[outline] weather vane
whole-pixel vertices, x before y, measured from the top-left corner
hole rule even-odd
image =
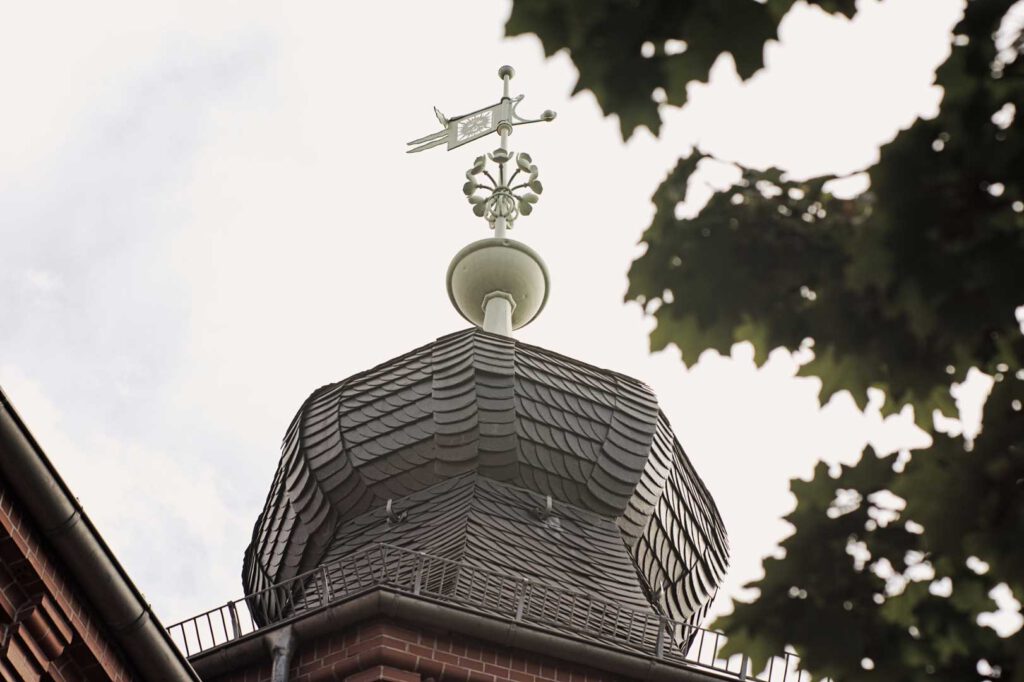
[[[444,129],[410,142],[408,153],[420,152],[447,143],[447,149],[451,150],[495,132],[501,137],[500,147],[489,154],[479,156],[466,174],[467,180],[463,187],[475,215],[486,218],[497,238],[504,236],[505,230],[510,229],[518,215],[529,215],[543,188],[537,177],[538,171],[529,154],[511,152],[508,147],[508,137],[516,125],[555,120],[556,113],[547,109],[536,120],[520,117],[516,110],[524,95],[511,97],[509,93],[510,80],[514,75],[514,68],[506,65],[499,68],[498,75],[503,81],[503,95],[498,103],[464,115],[448,118],[435,107],[434,112]],[[497,178],[487,168],[488,159],[497,165]],[[514,170],[509,174],[510,163],[514,161]]]

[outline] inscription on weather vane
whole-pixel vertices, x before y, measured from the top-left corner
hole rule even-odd
[[[511,152],[508,147],[508,138],[515,126],[555,120],[556,113],[548,109],[535,119],[520,117],[516,110],[525,95],[510,97],[509,86],[515,70],[508,66],[502,66],[498,73],[503,82],[503,95],[499,103],[459,116],[448,118],[434,106],[434,112],[442,126],[442,130],[409,142],[409,153],[420,152],[446,143],[448,151],[496,132],[501,140],[499,148],[488,154],[479,156],[466,174],[467,180],[463,189],[476,215],[485,218],[498,237],[503,236],[506,229],[510,229],[518,215],[528,215],[543,189],[539,181],[537,168],[528,154]],[[497,166],[497,177],[486,168],[488,159]],[[514,169],[509,172],[513,161]]]

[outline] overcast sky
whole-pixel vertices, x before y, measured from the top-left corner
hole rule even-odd
[[[547,310],[517,338],[643,379],[654,388],[684,447],[718,502],[730,533],[734,561],[725,593],[760,575],[760,561],[789,530],[780,517],[793,507],[787,479],[810,474],[815,461],[853,462],[868,442],[885,452],[929,443],[906,414],[882,421],[877,398],[863,415],[846,394],[821,407],[816,378],[795,378],[797,359],[780,349],[758,370],[749,347],[739,344],[727,358],[709,352],[687,369],[674,351],[648,355],[648,321],[637,306],[622,304],[628,267],[654,210],[649,196],[679,158],[695,145],[728,161],[785,168],[796,178],[828,173],[854,174],[876,160],[878,147],[919,116],[934,116],[941,98],[933,72],[949,53],[949,31],[963,10],[960,0],[866,0],[852,22],[797,4],[766,51],[768,69],[740,84],[728,56],[718,60],[709,84],[692,84],[687,108],[668,111],[661,140],[641,132],[627,145],[587,92],[570,99],[576,71],[565,53],[546,60],[536,38],[503,39],[509,2],[454,3],[87,3],[7,5],[0,16],[0,381],[115,552],[167,625],[240,595],[241,556],[270,484],[286,425],[309,392],[465,326],[448,302],[443,277],[451,257],[465,244],[488,234],[460,193],[464,172],[486,145],[406,156],[404,142],[437,130],[432,105],[453,116],[490,104],[500,96],[499,65],[514,64],[513,93],[526,93],[521,114],[557,109],[557,122],[516,129],[511,147],[532,154],[547,190],[533,215],[518,222],[512,235],[539,250],[553,274]],[[736,177],[728,165],[706,164],[692,189],[697,200]],[[850,190],[864,187],[863,176],[852,176]]]

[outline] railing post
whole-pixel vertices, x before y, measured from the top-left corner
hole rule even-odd
[[[225,605],[228,610],[232,628],[232,639],[237,639],[240,635],[240,628],[239,619],[234,601],[230,601]]]
[[[326,566],[321,565],[318,577],[322,591],[321,594],[321,606],[326,606],[329,602],[328,590],[329,586]]]
[[[522,621],[527,593],[529,589],[529,579],[524,578],[521,583],[516,605],[515,621],[520,622]]]
[[[413,592],[416,596],[420,594],[422,585],[422,576],[425,559],[423,553],[418,553],[417,564],[413,588]]]
[[[739,680],[746,680],[748,671],[749,663],[749,659],[747,655],[743,654],[741,658],[741,664],[739,674]]]
[[[656,656],[658,659],[662,659],[664,655],[664,651],[665,637],[667,629],[667,618],[663,616],[659,617],[659,623],[656,644]]]

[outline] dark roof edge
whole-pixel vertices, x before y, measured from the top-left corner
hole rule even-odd
[[[69,570],[142,679],[147,680],[188,680],[196,682],[200,679],[171,639],[145,599],[129,577],[15,410],[5,393],[0,388],[0,452],[0,472],[18,496],[43,535]]]
[[[310,398],[321,392],[338,386],[343,383],[357,381],[377,371],[390,366],[432,348],[439,343],[455,337],[466,336],[478,334],[508,341],[509,337],[486,331],[482,328],[473,326],[442,335],[402,354],[380,362],[367,369],[362,370],[342,379],[324,385],[311,392]],[[654,395],[653,391],[645,382],[618,371],[601,367],[543,347],[524,342],[512,337],[511,339],[516,346],[596,373],[620,379]]]
[[[384,616],[432,628],[440,628],[495,644],[531,652],[627,677],[654,682],[701,682],[736,681],[739,676],[680,665],[564,634],[559,634],[533,626],[435,601],[425,597],[402,594],[384,587],[378,587],[347,600],[331,604],[206,651],[193,657],[191,662],[204,678],[208,679],[255,664],[270,663],[274,635],[286,627],[292,629],[298,649],[307,641],[375,617]]]

